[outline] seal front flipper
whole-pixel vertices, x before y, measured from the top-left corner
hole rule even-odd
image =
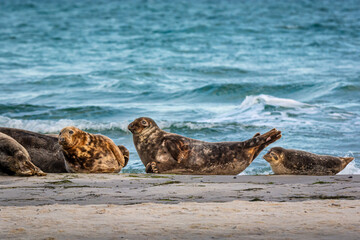
[[[118,147],[122,153],[123,154],[125,163],[123,167],[125,167],[127,164],[129,160],[129,153],[128,149],[124,146],[122,145],[118,145]]]
[[[190,150],[189,145],[187,144],[183,141],[177,138],[169,137],[168,137],[164,139],[165,146],[172,157],[175,160],[179,163],[188,159],[189,154]]]
[[[148,173],[159,173],[159,170],[158,170],[156,162],[150,162],[146,165],[145,172]]]

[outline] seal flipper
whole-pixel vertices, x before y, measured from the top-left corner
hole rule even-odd
[[[179,163],[187,159],[188,158],[190,149],[189,150],[189,145],[188,145],[183,141],[176,138],[166,138],[164,142],[168,152],[169,152],[173,159]]]
[[[268,132],[262,135],[255,134],[253,138],[248,140],[244,142],[244,146],[245,148],[249,148],[254,150],[253,160],[257,157],[262,150],[272,143],[276,141],[281,138],[281,132],[274,128]]]
[[[124,146],[122,145],[118,145],[118,147],[122,153],[124,157],[125,163],[123,167],[125,167],[127,164],[129,160],[129,153],[128,149]]]
[[[340,157],[340,159],[344,161],[345,165],[345,166],[351,162],[353,159],[354,161],[354,157]]]
[[[252,138],[254,138],[260,136],[261,134],[259,132],[255,134]]]
[[[159,173],[159,171],[157,167],[156,162],[149,162],[146,166],[145,168],[145,172],[148,173]]]

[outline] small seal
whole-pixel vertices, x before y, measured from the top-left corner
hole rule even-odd
[[[15,174],[21,176],[31,176],[35,175],[42,176],[47,175],[31,162],[30,156],[26,149],[15,140],[4,133],[0,133],[0,172],[6,173],[11,175]]]
[[[273,147],[262,157],[270,163],[272,169],[275,174],[298,175],[335,175],[346,167],[354,158],[352,157],[337,157],[325,155],[319,155],[299,150],[290,149],[286,149],[279,147]]]
[[[115,173],[120,171],[124,167],[125,167],[129,159],[129,151],[123,146],[116,146],[114,142],[109,138],[105,136],[87,133],[75,127],[64,127],[59,134],[59,143],[62,147],[62,149],[65,159],[66,168],[68,172],[87,173]]]
[[[133,141],[140,158],[144,165],[147,173],[163,173],[192,174],[231,175],[238,174],[244,170],[258,155],[265,147],[281,138],[281,131],[274,129],[262,135],[258,133],[252,138],[243,142],[220,142],[214,143],[201,141],[189,138],[161,130],[153,120],[145,117],[141,117],[129,124],[128,128],[133,134]]]
[[[66,171],[64,160],[60,145],[58,143],[58,138],[56,137],[24,130],[21,129],[0,127],[0,132],[5,134],[11,137],[25,148],[30,156],[32,163],[39,167],[43,171],[49,173],[65,173]]]

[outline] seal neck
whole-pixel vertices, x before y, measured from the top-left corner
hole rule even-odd
[[[134,134],[135,137],[142,138],[147,138],[149,137],[154,133],[159,130],[160,130],[157,126],[153,126],[150,128],[145,129],[140,133]]]

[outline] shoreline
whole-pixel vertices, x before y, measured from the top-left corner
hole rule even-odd
[[[238,239],[242,237],[249,239],[355,239],[360,235],[360,175],[312,176],[245,176],[203,176],[136,174],[49,174],[43,177],[28,177],[0,176],[0,239],[117,239],[121,238],[128,239]]]

